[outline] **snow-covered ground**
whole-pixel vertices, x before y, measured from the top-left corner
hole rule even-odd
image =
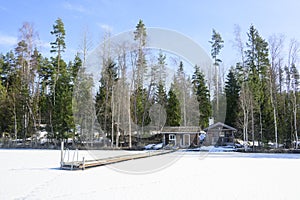
[[[300,172],[300,155],[296,154],[245,154],[239,153],[179,152],[142,159],[129,161],[107,166],[93,168],[82,171],[69,171],[59,170],[60,151],[52,150],[0,150],[0,200],[15,199],[114,199],[122,200],[147,199],[153,200],[162,199],[221,199],[256,199],[299,199],[300,195],[299,188]],[[93,157],[94,153],[81,151],[80,156],[84,155]]]

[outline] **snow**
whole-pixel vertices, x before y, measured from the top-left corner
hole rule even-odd
[[[297,199],[299,195],[297,182],[300,178],[299,168],[300,164],[300,156],[296,154],[250,154],[231,152],[186,152],[180,151],[169,154],[124,162],[112,165],[93,168],[82,171],[67,171],[59,169],[60,151],[54,150],[2,150],[0,152],[0,199],[105,199],[127,199],[131,200],[138,199],[221,199]],[[93,157],[98,154],[80,150],[80,156],[84,155]],[[120,154],[120,151],[102,152],[102,155],[111,155]]]
[[[203,146],[196,148],[187,150],[190,151],[201,151],[216,152],[229,152],[236,151],[236,149],[232,146],[227,146],[221,147],[223,146],[218,147],[212,146]]]

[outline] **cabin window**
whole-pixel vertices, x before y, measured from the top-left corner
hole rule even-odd
[[[175,139],[176,139],[174,134],[170,134],[169,136],[169,140],[175,141]]]

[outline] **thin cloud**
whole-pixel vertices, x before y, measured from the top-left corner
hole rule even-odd
[[[113,30],[113,27],[109,25],[100,23],[97,23],[98,26],[105,31],[110,32],[114,31]]]
[[[83,6],[79,4],[72,4],[68,2],[64,2],[63,5],[64,8],[68,10],[74,11],[82,13],[87,13],[87,9]]]
[[[11,46],[17,44],[17,37],[11,36],[0,34],[0,45],[4,45]]]
[[[46,41],[39,40],[37,46],[38,46],[45,49],[50,49],[51,47],[50,42],[46,42]]]

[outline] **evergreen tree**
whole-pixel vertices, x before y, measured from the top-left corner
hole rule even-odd
[[[190,83],[189,77],[186,77],[186,73],[184,71],[184,66],[182,61],[180,61],[177,71],[176,75],[174,77],[174,91],[180,103],[181,111],[181,125],[183,126],[187,126],[187,115],[188,115],[187,111],[189,96],[189,88],[191,81]]]
[[[237,120],[238,115],[238,111],[239,97],[240,87],[233,68],[231,68],[227,76],[227,80],[225,83],[226,104],[226,113],[225,124],[229,125],[234,127]]]
[[[136,104],[130,107],[133,109],[135,109],[136,110],[132,110],[133,115],[132,116],[133,121],[142,128],[150,123],[149,110],[152,103],[150,99],[147,98],[148,94],[147,90],[140,87],[136,90],[134,91],[131,97],[131,101],[132,103],[136,102]],[[135,115],[134,113],[135,111]]]
[[[172,84],[170,89],[168,93],[168,99],[166,109],[167,116],[166,123],[167,126],[180,126],[181,120],[181,111],[179,99],[177,97],[174,91],[174,85]]]
[[[142,132],[145,125],[149,124],[150,120],[149,115],[149,111],[151,104],[150,96],[152,85],[152,80],[150,80],[150,84],[148,90],[144,89],[144,84],[145,76],[147,72],[147,67],[145,49],[147,34],[145,25],[141,19],[136,26],[136,30],[134,32],[134,40],[137,44],[137,59],[135,63],[134,62],[135,67],[134,72],[134,88],[132,96],[131,96],[133,104],[130,108],[133,108],[133,119],[136,124],[142,127]],[[139,135],[140,137],[140,131],[137,130]]]
[[[95,124],[96,119],[94,107],[95,107],[93,94],[92,93],[93,83],[93,79],[91,75],[86,73],[86,70],[84,66],[79,66],[78,73],[76,73],[76,77],[73,92],[73,110],[74,120],[75,124],[80,126],[80,131],[77,136],[80,141],[87,141],[88,139],[92,140],[94,131],[93,131]],[[77,62],[76,60],[79,58],[75,58],[75,64],[76,63],[82,63],[80,58]]]
[[[165,124],[166,120],[166,112],[165,112],[167,105],[167,95],[163,84],[160,82],[157,87],[154,96],[154,103],[152,107],[151,108],[155,109],[153,113],[152,114],[152,118],[150,115],[151,121],[151,125],[153,122],[157,122],[153,124],[159,128],[157,129],[160,130],[161,130]],[[154,116],[153,114],[154,112]]]
[[[79,54],[78,52],[75,56],[74,62],[72,64],[71,62],[68,69],[71,76],[72,83],[73,82],[75,81],[80,68],[82,67],[82,61],[80,57],[79,58]]]
[[[222,61],[218,56],[219,55],[221,50],[224,46],[223,44],[224,42],[220,34],[213,29],[212,38],[212,40],[208,42],[212,43],[211,44],[211,55],[213,59],[213,64],[215,73],[214,77],[215,95],[214,97],[216,105],[214,111],[214,117],[217,118],[218,118],[219,112],[219,97],[221,93],[220,74],[219,66]]]
[[[54,69],[53,74],[53,89],[51,89],[55,92],[53,94],[54,102],[54,106],[55,104],[55,100],[56,96],[55,91],[56,83],[60,75],[61,65],[60,67],[61,60],[61,56],[62,52],[64,52],[66,48],[65,39],[65,34],[64,24],[61,18],[59,18],[55,21],[55,25],[53,25],[53,31],[50,32],[51,34],[55,36],[55,41],[50,43],[51,47],[50,53],[56,53],[56,60],[57,62]]]
[[[47,124],[46,129],[49,133],[49,137],[55,138],[54,137],[53,133],[52,120],[52,112],[53,108],[52,95],[51,87],[52,83],[51,79],[53,76],[53,66],[50,60],[41,56],[36,60],[39,60],[39,65],[37,70],[39,83],[39,95],[38,108],[39,116],[38,123],[41,124]]]
[[[53,111],[53,122],[54,126],[55,138],[60,140],[74,137],[74,131],[75,127],[72,109],[72,91],[73,93],[71,82],[71,75],[67,70],[66,65],[61,59],[61,64],[60,62],[61,68],[60,75],[57,81],[57,85],[55,89],[56,96],[55,103],[56,101]]]
[[[167,102],[167,96],[165,90],[165,89],[162,83],[160,83],[157,88],[155,96],[155,103],[157,103],[163,106],[164,107],[166,106]]]
[[[20,41],[15,49],[16,59],[16,79],[14,79],[19,81],[14,82],[19,84],[15,85],[15,89],[18,94],[19,97],[17,102],[16,103],[20,105],[18,111],[17,115],[20,117],[21,137],[25,141],[27,137],[29,121],[29,111],[28,113],[29,97],[30,93],[29,92],[29,88],[28,77],[29,79],[28,64],[29,64],[25,57],[28,50],[28,46],[24,40]]]
[[[159,56],[157,60],[158,60],[158,71],[159,75],[158,82],[160,84],[165,85],[166,77],[166,64],[167,66],[166,59],[166,55],[164,55],[160,50],[159,55]]]
[[[53,53],[57,53],[57,55],[59,58],[60,60],[61,56],[61,53],[66,49],[65,38],[66,33],[65,32],[64,24],[61,18],[59,18],[55,21],[55,25],[53,25],[53,31],[50,32],[51,34],[55,36],[55,41],[50,43],[51,44],[51,48],[50,52]],[[59,63],[59,60],[58,61]]]
[[[136,78],[135,76],[136,87],[134,88],[143,87],[145,72],[146,74],[146,60],[145,55],[144,48],[146,44],[146,40],[147,36],[146,29],[145,25],[142,20],[139,20],[138,24],[136,25],[136,29],[134,32],[134,39],[137,43],[138,52],[137,53],[136,70]]]
[[[200,115],[199,122],[199,126],[203,129],[208,126],[209,118],[210,118],[212,113],[210,101],[209,92],[207,87],[205,83],[205,79],[204,75],[200,70],[198,66],[195,66],[195,70],[193,75],[192,78],[192,83],[194,88],[194,92],[197,97],[197,100],[199,104],[199,111]]]
[[[51,88],[51,92],[49,97],[49,101],[51,105],[49,116],[49,120],[51,129],[51,137],[61,140],[69,137],[69,132],[73,129],[74,131],[74,124],[72,112],[72,86],[70,85],[71,81],[71,75],[68,70],[67,64],[65,62],[62,58],[62,53],[66,50],[65,39],[65,35],[66,35],[62,19],[58,18],[53,26],[53,29],[50,33],[55,36],[55,41],[50,43],[51,47],[50,53],[55,53],[56,57],[51,57],[52,68],[51,69],[51,80],[50,84]],[[60,106],[65,106],[64,110]],[[60,85],[57,85],[58,81]]]
[[[0,55],[0,120],[0,133],[9,132],[8,128],[8,124],[9,126],[11,122],[7,119],[10,119],[9,110],[7,99],[7,89],[5,86],[5,82],[7,82],[7,73],[5,65],[6,65],[5,60],[5,56],[1,54]],[[2,137],[1,134],[0,137]]]
[[[100,82],[99,89],[96,95],[96,108],[97,118],[101,128],[105,133],[110,135],[112,131],[112,126],[111,128],[112,120],[112,97],[115,83],[118,79],[116,65],[115,61],[114,63],[110,58],[105,62],[105,64],[102,69],[101,78],[99,81]]]
[[[269,97],[267,90],[267,70],[269,65],[268,52],[268,43],[260,36],[258,32],[254,27],[255,26],[250,26],[248,37],[248,41],[247,45],[248,49],[246,52],[246,65],[249,72],[248,76],[249,88],[252,95],[251,114],[252,126],[251,124],[252,136],[253,141],[256,133],[260,133],[256,136],[260,136],[258,138],[261,142],[265,136],[270,134],[268,131],[264,137],[264,131],[272,130],[267,126],[271,125],[263,122],[268,122],[271,114],[271,109]],[[254,125],[259,123],[259,127]],[[256,119],[259,119],[258,123],[257,123]]]

